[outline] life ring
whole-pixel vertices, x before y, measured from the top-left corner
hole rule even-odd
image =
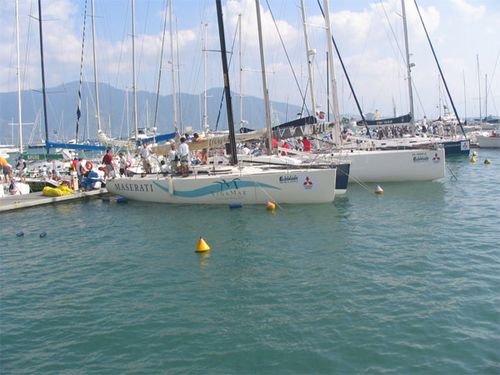
[[[93,169],[93,163],[91,161],[87,161],[85,165],[85,168],[90,171]]]

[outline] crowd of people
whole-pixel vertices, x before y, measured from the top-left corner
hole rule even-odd
[[[86,190],[90,190],[98,186],[104,185],[107,179],[114,178],[118,176],[123,177],[138,174],[145,175],[153,173],[159,173],[185,177],[189,176],[191,165],[208,165],[208,149],[203,144],[193,147],[194,143],[207,141],[197,133],[191,135],[186,133],[176,141],[172,139],[168,144],[168,148],[163,148],[163,155],[154,153],[151,144],[144,142],[134,154],[119,151],[118,155],[113,155],[113,148],[107,148],[101,160],[88,160],[82,157],[76,157],[71,161],[69,169],[61,170],[62,162],[57,165],[55,161],[42,163],[36,170],[28,170],[26,161],[21,157],[17,159],[14,167],[4,158],[0,158],[1,178],[7,183],[14,181],[17,176],[19,181],[24,181],[27,175],[59,181],[69,181],[72,187],[71,173],[75,173],[79,188]],[[311,152],[311,141],[306,136],[277,141],[279,140],[273,138],[273,148],[282,150],[281,155],[287,155],[286,149],[304,152]],[[237,143],[237,150],[239,154],[258,156],[266,152],[265,143],[260,141]],[[227,158],[223,149],[218,149],[210,152],[217,164],[227,162]]]

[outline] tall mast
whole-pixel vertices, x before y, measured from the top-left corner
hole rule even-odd
[[[204,23],[203,53],[204,73],[204,85],[203,102],[204,106],[203,115],[203,129],[206,133],[209,127],[208,124],[208,105],[207,92],[207,88],[208,60],[207,54],[208,54],[207,46],[208,28],[208,24]]]
[[[263,45],[262,30],[260,8],[259,0],[255,0],[256,8],[257,20],[260,54],[262,77],[263,90],[265,107],[266,120],[267,136],[267,144],[268,154],[271,155],[273,150],[272,147],[271,117],[271,112],[270,108],[269,95],[267,85],[265,66]]]
[[[96,55],[95,32],[95,21],[94,4],[94,0],[91,0],[92,22],[92,34],[93,56],[93,65],[94,75],[95,89],[96,111],[96,118],[97,130],[100,131],[101,129],[100,113],[98,80],[97,77]]]
[[[466,123],[467,119],[467,103],[466,88],[465,73],[463,69],[463,78],[464,96],[464,120]]]
[[[242,92],[243,92],[242,70],[242,29],[241,14],[238,14],[239,34],[239,86],[240,84],[239,90],[239,94],[240,116],[240,130],[243,126],[243,96]]]
[[[179,122],[181,129],[184,130],[184,127],[182,117],[181,87],[180,72],[180,67],[179,46],[179,37],[177,21],[178,21],[177,17],[175,17],[176,27],[176,57],[177,77],[177,81],[178,95],[177,95]]]
[[[217,13],[221,54],[222,65],[224,81],[224,86],[226,101],[227,116],[228,120],[229,136],[231,155],[231,163],[236,166],[237,163],[236,144],[234,126],[234,120],[233,116],[231,96],[229,80],[228,73],[228,67],[225,37],[223,19],[221,0],[216,0]]]
[[[18,94],[18,118],[19,132],[18,136],[19,146],[19,152],[23,154],[23,143],[22,120],[22,109],[21,92],[20,69],[20,62],[19,39],[19,2],[20,1],[16,0],[15,8],[16,24],[16,60],[17,58],[16,67],[17,86]]]
[[[407,75],[408,87],[409,98],[410,110],[410,123],[413,133],[414,131],[414,113],[413,94],[412,90],[411,69],[412,65],[410,62],[410,57],[408,37],[407,23],[405,5],[405,0],[401,0],[402,10],[402,14],[404,34],[405,45],[406,57]]]
[[[488,93],[487,78],[487,74],[485,74],[485,120],[487,120],[488,114]]]
[[[132,0],[131,5],[132,3],[132,11],[131,15],[132,21],[132,67],[133,81],[132,85],[133,93],[133,116],[135,135],[137,142],[138,130],[138,118],[137,114],[138,110],[137,105],[137,93],[136,82],[135,59],[135,0]]]
[[[477,65],[478,82],[479,104],[479,118],[480,124],[482,121],[482,112],[481,89],[481,85],[480,70],[479,59],[478,55],[476,55]]]
[[[172,0],[169,0],[169,16],[170,40],[171,60],[170,58],[171,64],[172,91],[173,111],[173,116],[174,128],[176,132],[178,131],[177,116],[177,107],[176,92],[176,88],[175,79],[176,81],[175,72],[175,57],[174,53],[173,32],[172,7]]]
[[[329,10],[329,0],[323,0],[325,11],[325,17],[324,15],[325,22],[325,26],[329,56],[332,56],[329,60],[329,67],[330,72],[329,74],[331,90],[333,112],[335,125],[334,130],[334,141],[338,146],[340,142],[340,114],[338,100],[337,85],[335,75],[333,55],[332,41],[332,37],[330,25]]]
[[[38,0],[39,26],[40,51],[42,87],[43,107],[44,118],[45,134],[45,145],[47,156],[49,153],[49,141],[48,122],[47,115],[46,94],[45,73],[44,66],[43,43],[42,20],[41,0]]]
[[[311,101],[312,109],[312,115],[316,115],[315,97],[314,96],[312,62],[315,52],[309,48],[308,34],[307,33],[306,18],[304,0],[301,0],[301,12],[303,23],[303,27],[305,43],[308,74],[308,82]]]

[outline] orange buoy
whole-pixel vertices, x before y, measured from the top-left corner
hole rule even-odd
[[[195,252],[205,252],[210,250],[211,249],[210,247],[205,240],[201,237],[200,238],[197,244]]]

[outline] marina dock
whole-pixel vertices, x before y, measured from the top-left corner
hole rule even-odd
[[[99,197],[108,193],[106,189],[104,188],[88,191],[78,191],[72,194],[68,195],[53,197],[43,196],[42,192],[38,192],[22,195],[13,195],[0,198],[0,212],[10,211],[25,208],[34,207],[53,203],[66,202]]]

